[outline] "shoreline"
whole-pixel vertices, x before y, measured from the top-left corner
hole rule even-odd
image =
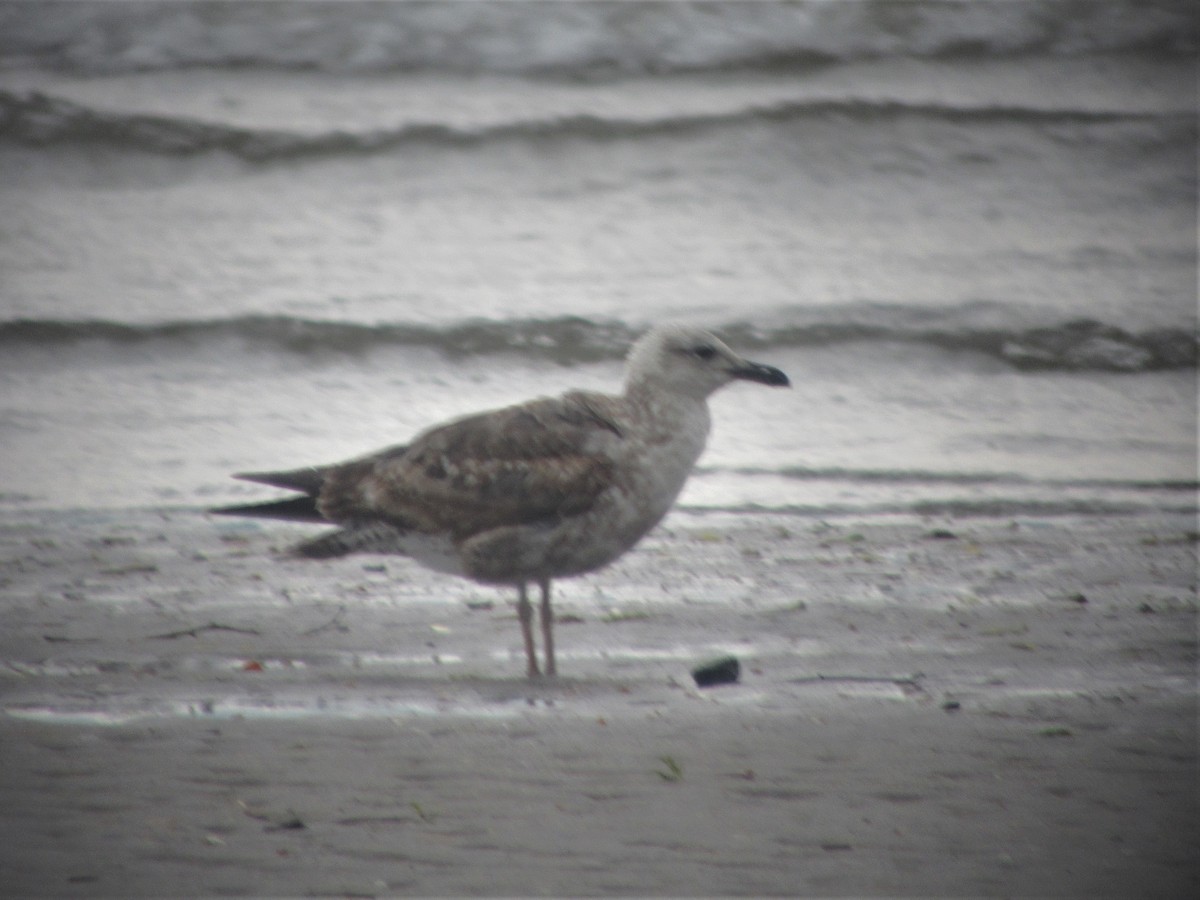
[[[1200,888],[1200,806],[1196,789],[1196,520],[1179,514],[939,519],[858,516],[818,521],[792,515],[677,513],[609,570],[556,585],[561,679],[531,683],[522,678],[520,637],[509,593],[425,572],[400,559],[364,556],[321,565],[277,556],[302,530],[275,524],[217,522],[193,511],[177,510],[9,511],[1,514],[0,673],[0,881],[18,896],[757,895],[1188,895]],[[724,653],[742,662],[739,684],[699,690],[689,669]]]

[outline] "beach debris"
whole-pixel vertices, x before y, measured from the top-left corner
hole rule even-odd
[[[1073,737],[1073,732],[1069,728],[1062,726],[1049,726],[1039,730],[1038,734],[1043,737]]]
[[[607,613],[600,620],[606,624],[614,624],[626,622],[641,621],[645,621],[652,618],[651,613],[643,609],[629,609],[625,610],[614,610]]]
[[[656,774],[665,781],[670,782],[676,782],[682,780],[684,774],[682,766],[673,756],[665,755],[658,758],[665,765],[666,769],[660,769],[656,770]]]
[[[235,801],[242,813],[248,817],[265,823],[263,830],[269,832],[304,829],[308,827],[294,810],[288,809],[283,813],[273,813],[264,808],[258,803],[252,803],[240,798]]]
[[[100,574],[108,576],[120,576],[138,574],[154,574],[159,572],[159,568],[156,564],[148,563],[131,563],[124,565],[101,569]]]
[[[779,607],[770,611],[777,613],[804,612],[808,610],[808,605],[806,601],[802,600],[798,600],[785,606]]]
[[[436,815],[425,809],[421,804],[416,801],[410,801],[409,805],[420,820],[426,823],[431,823],[436,820]]]
[[[164,640],[172,640],[184,637],[199,637],[200,633],[211,631],[223,631],[241,634],[257,636],[261,634],[258,630],[227,625],[215,622],[211,622],[200,626],[151,636],[147,639]]]
[[[958,540],[958,535],[951,531],[944,529],[935,529],[927,534],[926,537],[930,539],[941,540]]]
[[[105,547],[124,547],[136,545],[137,541],[134,537],[121,535],[109,535],[100,537],[98,540],[87,542],[90,544],[98,543]]]
[[[724,684],[736,683],[740,677],[740,662],[735,656],[724,656],[701,665],[692,670],[692,675],[698,687],[704,688]]]
[[[289,810],[285,816],[274,822],[265,826],[263,830],[267,832],[271,832],[289,830],[301,830],[307,827],[303,820],[293,811]]]

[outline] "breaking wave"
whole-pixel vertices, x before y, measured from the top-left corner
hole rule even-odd
[[[255,349],[306,354],[357,354],[394,346],[425,346],[450,356],[518,353],[572,365],[619,358],[641,329],[619,322],[599,322],[579,317],[502,321],[472,320],[444,326],[397,323],[371,324],[277,316],[249,315],[238,317],[137,324],[99,320],[17,319],[0,322],[0,347],[50,350],[84,342],[102,342],[114,345],[169,343],[202,349],[205,345],[237,341]],[[771,347],[825,346],[858,342],[896,342],[923,345],[942,350],[982,354],[1023,370],[1136,372],[1197,367],[1200,345],[1194,332],[1168,328],[1134,332],[1092,320],[1068,322],[1053,326],[1017,329],[931,328],[906,327],[894,313],[889,323],[871,324],[852,318],[763,328],[733,321],[715,329],[736,346],[750,350]]]
[[[246,127],[184,118],[106,111],[38,92],[0,91],[0,139],[33,146],[94,145],[156,154],[185,156],[208,152],[224,152],[244,160],[259,163],[301,158],[376,153],[411,145],[472,146],[492,141],[579,138],[598,140],[691,133],[706,128],[799,120],[806,118],[882,122],[910,116],[963,124],[1003,121],[1039,126],[1088,125],[1132,121],[1152,122],[1162,141],[1194,140],[1195,124],[1191,113],[1174,114],[1042,109],[1034,107],[991,106],[971,107],[864,100],[801,100],[745,107],[731,111],[642,118],[586,114],[524,119],[474,126],[432,122],[416,122],[376,129],[305,132]]]

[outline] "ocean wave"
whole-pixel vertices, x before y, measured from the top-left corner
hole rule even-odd
[[[234,340],[254,348],[280,352],[358,354],[394,346],[424,346],[451,356],[516,353],[573,365],[619,358],[640,330],[622,322],[600,322],[578,317],[504,321],[472,320],[445,326],[398,323],[375,324],[305,319],[286,316],[247,316],[141,324],[96,320],[14,319],[0,322],[0,347],[55,350],[74,343],[103,342],[114,346],[168,342],[193,347]],[[1195,368],[1200,357],[1200,343],[1196,332],[1172,327],[1135,332],[1088,319],[1035,328],[930,328],[904,325],[904,316],[893,312],[884,323],[870,324],[856,314],[768,328],[733,321],[715,329],[733,344],[747,350],[861,343],[909,343],[942,350],[986,355],[1022,370],[1134,372]],[[914,312],[910,318],[928,317]]]
[[[250,162],[265,163],[301,158],[378,153],[409,145],[472,146],[492,141],[579,138],[599,140],[688,133],[710,128],[790,121],[808,118],[881,123],[910,116],[956,123],[1007,122],[1037,126],[1089,125],[1138,121],[1150,123],[1162,141],[1194,140],[1194,115],[1187,113],[1140,113],[987,105],[978,107],[865,100],[798,100],[746,106],[727,111],[638,118],[585,114],[511,120],[472,126],[437,122],[413,122],[389,128],[306,132],[247,127],[185,118],[107,111],[43,93],[0,90],[0,139],[33,146],[99,146],[164,155],[184,156],[221,151]]]
[[[1022,0],[961,0],[957,2],[896,2],[892,0],[768,0],[764,2],[602,2],[592,3],[494,2],[488,3],[264,2],[214,3],[198,2],[84,3],[43,1],[0,6],[0,65],[36,67],[85,74],[170,70],[195,67],[285,69],[330,72],[438,71],[491,72],[585,76],[600,73],[649,73],[806,64],[887,57],[982,57],[1037,53],[1072,54],[1103,51],[1189,52],[1197,46],[1197,21],[1190,0]]]

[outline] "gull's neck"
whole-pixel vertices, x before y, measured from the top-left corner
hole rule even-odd
[[[693,396],[642,379],[627,384],[622,398],[632,419],[656,442],[674,442],[680,439],[689,444],[698,443],[702,446],[710,427],[710,417],[706,396]]]

